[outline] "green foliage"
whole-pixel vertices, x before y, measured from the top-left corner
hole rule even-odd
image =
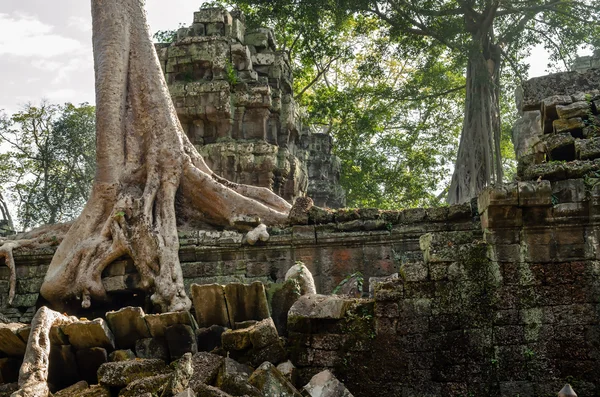
[[[235,86],[239,82],[237,73],[231,61],[230,60],[226,60],[225,69],[226,76],[225,76],[227,81],[232,85]]]
[[[463,142],[467,149],[480,150],[488,144],[504,171],[504,180],[511,180],[516,169],[510,129],[516,113],[512,99],[515,86],[526,76],[527,68],[523,61],[533,46],[541,44],[551,53],[551,67],[568,64],[580,45],[600,42],[600,10],[592,0],[546,2],[539,0],[512,2],[413,1],[409,2],[354,0],[302,0],[291,2],[284,0],[223,0],[216,3],[236,7],[245,12],[251,25],[268,24],[273,28],[282,47],[289,52],[295,71],[294,87],[297,100],[308,109],[307,122],[319,124],[335,138],[335,151],[342,161],[342,182],[348,193],[348,205],[393,208],[439,204],[448,186],[449,173],[462,167],[482,168],[480,164],[461,164],[451,167],[456,155],[457,137],[461,130],[465,104],[473,105],[478,100],[488,100],[493,114],[500,113],[501,124],[494,119],[489,131],[476,131],[473,136],[482,142]],[[467,98],[465,78],[467,63],[483,56],[485,62],[498,60],[501,79],[488,78],[494,98]]]
[[[332,292],[333,295],[337,294],[340,292],[342,287],[352,280],[356,280],[358,292],[362,293],[363,291],[364,277],[362,273],[360,272],[356,272],[351,274],[346,277],[336,286]]]
[[[10,116],[0,112],[0,143],[9,150],[0,155],[0,184],[9,194],[10,199],[17,206],[17,216],[20,226],[25,229],[48,223],[64,222],[75,218],[80,212],[87,200],[95,172],[95,108],[87,104],[76,106],[70,104],[56,105],[43,102],[39,106],[25,105],[22,110]]]
[[[177,37],[177,30],[160,30],[156,32],[155,32],[153,36],[154,41],[158,43],[171,43],[175,41]]]

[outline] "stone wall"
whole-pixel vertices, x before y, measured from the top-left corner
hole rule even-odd
[[[308,127],[301,123],[298,106],[293,97],[293,79],[290,61],[286,52],[278,50],[272,31],[268,29],[247,30],[243,14],[236,12],[230,13],[220,8],[204,8],[196,12],[191,27],[178,29],[176,40],[170,44],[157,44],[157,50],[178,116],[185,131],[214,172],[230,181],[270,188],[281,196],[290,201],[307,193],[321,206],[339,207],[344,205],[344,196],[339,185],[339,161],[331,154],[330,147],[319,143],[329,139],[313,135]],[[327,184],[320,184],[320,180],[326,180]],[[309,183],[311,177],[315,182]]]
[[[345,305],[320,303],[305,311],[298,303],[291,309],[288,324],[293,362],[299,367],[301,383],[325,368],[330,368],[356,396],[553,396],[567,382],[571,382],[579,395],[593,396],[600,392],[600,377],[597,370],[600,358],[598,339],[600,319],[600,249],[598,242],[600,211],[600,188],[576,190],[577,180],[550,184],[550,181],[518,183],[485,191],[479,199],[483,236],[477,231],[451,231],[426,233],[419,238],[424,260],[409,262],[400,267],[400,278],[376,285],[373,300],[346,300]],[[553,204],[553,196],[559,197],[560,203]]]
[[[422,209],[412,209],[401,211],[382,211],[375,209],[345,209],[330,211],[314,207],[303,224],[283,229],[269,228],[270,240],[266,243],[259,242],[254,247],[243,243],[243,234],[231,231],[180,231],[180,259],[185,283],[188,294],[191,283],[201,284],[261,281],[267,285],[283,281],[286,271],[298,261],[302,261],[312,273],[319,293],[329,293],[347,276],[358,271],[363,272],[366,282],[364,289],[368,291],[368,278],[386,276],[397,272],[402,263],[422,260],[422,253],[419,247],[419,236],[431,231],[480,230],[479,224],[473,221],[471,205],[460,205],[444,208]],[[8,302],[9,270],[4,266],[0,266],[0,313],[14,321],[29,322],[34,313],[40,287],[55,249],[32,250],[20,249],[15,251],[17,279],[16,295],[11,306]],[[126,292],[137,291],[139,279],[132,261],[124,259],[113,263],[103,274],[103,284],[110,294],[118,299]],[[85,316],[91,318],[98,314],[94,312]],[[144,305],[143,301],[128,304]],[[101,306],[99,313],[108,310]]]

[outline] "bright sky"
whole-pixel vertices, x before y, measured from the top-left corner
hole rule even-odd
[[[94,102],[94,82],[91,40],[90,0],[0,0],[0,7],[0,88],[0,108],[12,115],[21,105],[29,101],[36,103],[44,98],[54,103],[73,102],[71,103]],[[176,28],[181,23],[188,24],[192,22],[193,12],[201,6],[203,0],[147,0],[148,21],[152,32]],[[535,48],[530,58],[532,62],[530,73],[532,77],[545,74],[547,57],[543,50]]]

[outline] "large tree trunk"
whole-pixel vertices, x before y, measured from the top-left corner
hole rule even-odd
[[[185,217],[198,217],[217,225],[234,226],[242,218],[246,220],[251,217],[265,223],[280,224],[286,223],[290,205],[266,189],[237,185],[220,179],[211,172],[184,133],[177,118],[147,26],[142,0],[92,0],[93,40],[96,82],[97,171],[90,197],[82,213],[66,235],[53,258],[40,293],[56,307],[71,299],[82,299],[82,307],[89,307],[92,299],[103,299],[107,296],[100,279],[103,269],[117,258],[127,255],[132,258],[146,288],[152,292],[151,300],[164,311],[182,310],[191,307],[185,292],[178,254],[176,199],[186,210]]]
[[[480,191],[488,184],[502,182],[502,172],[500,152],[499,74],[500,62],[499,49],[491,41],[491,37],[478,35],[473,38],[473,46],[469,56],[467,68],[467,81],[464,119],[457,158],[447,200],[449,204],[463,203],[477,196]]]

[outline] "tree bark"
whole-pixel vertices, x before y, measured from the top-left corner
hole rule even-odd
[[[500,148],[499,76],[500,60],[500,51],[492,41],[491,33],[484,33],[473,36],[473,45],[469,55],[467,70],[467,85],[466,90],[465,113],[457,158],[447,200],[449,204],[456,204],[466,202],[477,196],[480,191],[487,185],[502,182],[502,172]]]
[[[93,41],[96,81],[96,108],[97,162],[96,176],[88,202],[56,251],[41,289],[41,294],[58,308],[67,300],[81,299],[83,308],[89,307],[92,299],[103,299],[107,296],[100,279],[104,268],[121,256],[131,256],[141,277],[143,286],[152,292],[151,299],[163,312],[188,309],[191,303],[184,290],[183,279],[178,257],[177,215],[174,202],[183,203],[187,218],[192,216],[217,225],[234,226],[241,219],[253,218],[269,224],[286,224],[290,205],[267,189],[233,184],[214,175],[186,137],[176,115],[148,29],[142,0],[92,0]]]

